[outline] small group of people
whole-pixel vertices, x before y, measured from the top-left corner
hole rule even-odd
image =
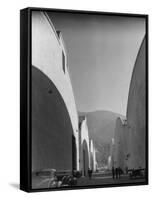
[[[119,177],[123,174],[123,170],[119,167],[115,167],[117,168],[112,167],[112,175],[113,179],[117,178],[115,179],[121,178]]]

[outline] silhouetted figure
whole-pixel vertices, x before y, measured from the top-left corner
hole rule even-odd
[[[112,178],[115,179],[115,170],[113,166],[112,169]]]
[[[123,175],[124,173],[124,172],[120,167],[120,175]]]
[[[92,171],[89,167],[88,171],[88,175],[90,180],[92,177]]]
[[[115,172],[116,180],[118,177],[118,167],[117,169],[116,167]]]

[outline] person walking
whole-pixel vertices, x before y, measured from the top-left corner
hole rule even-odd
[[[116,180],[118,177],[118,168],[116,168],[115,170]]]
[[[115,179],[115,170],[113,165],[112,170],[112,178]]]
[[[90,180],[92,177],[92,171],[89,167],[88,171],[88,175]]]

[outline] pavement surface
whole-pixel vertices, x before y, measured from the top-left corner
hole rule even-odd
[[[91,179],[88,177],[82,177],[77,179],[77,183],[76,186],[71,186],[73,187],[90,186],[97,186],[108,185],[106,186],[110,185],[131,184],[142,184],[146,183],[146,179],[137,177],[138,178],[131,178],[127,175],[121,175],[121,177],[116,179],[114,179],[112,178],[112,174],[98,173],[94,173],[91,178]],[[51,181],[50,177],[45,177],[33,176],[32,179],[32,188],[35,189],[40,189],[51,188],[49,189],[58,187],[57,185],[53,185],[52,187],[50,188],[50,180]],[[63,187],[71,187],[67,185],[63,185],[65,186],[60,186]]]
[[[124,175],[117,179],[113,179],[111,175],[104,175],[100,176],[92,176],[92,177],[90,180],[89,177],[82,177],[78,179],[77,186],[82,186],[86,185],[84,186],[93,185],[102,185],[100,186],[107,184],[114,184],[129,183],[144,183],[146,180],[143,178],[132,178],[132,179],[128,176]]]

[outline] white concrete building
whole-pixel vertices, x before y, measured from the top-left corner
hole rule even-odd
[[[92,171],[95,172],[97,168],[96,154],[96,151],[92,138],[90,141],[90,169],[94,170]]]
[[[128,128],[129,130],[128,134],[129,140],[129,151],[128,167],[131,168],[145,168],[145,148],[146,128],[146,89],[145,80],[146,76],[145,72],[146,68],[146,42],[145,37],[138,52],[138,53],[135,64],[130,85],[128,100],[127,113]]]
[[[32,85],[32,171],[37,171],[48,168],[53,168],[57,170],[70,170],[75,169],[79,170],[79,153],[78,130],[78,119],[73,91],[69,75],[68,69],[67,54],[61,33],[56,31],[52,23],[47,14],[43,12],[33,11],[32,14]]]
[[[111,139],[110,148],[110,153],[108,157],[108,169],[111,170],[114,165],[114,161],[115,151],[115,139],[113,138]]]
[[[146,53],[145,46],[145,39],[144,39],[139,50],[136,60],[132,75],[128,97],[127,114],[126,116],[127,120],[122,120],[121,118],[117,118],[115,130],[115,136],[114,140],[115,144],[114,143],[113,163],[114,167],[121,167],[124,171],[127,166],[128,169],[132,169],[145,168],[145,149],[146,127],[145,125],[146,121],[146,112],[145,114],[146,106],[146,95],[145,90],[146,92],[145,77],[146,61],[145,57]]]
[[[85,176],[89,175],[88,174],[88,170],[90,167],[90,154],[89,139],[88,128],[87,124],[87,120],[85,116],[79,116],[79,150],[80,156],[79,154],[80,162],[80,170],[82,171],[82,175]]]

